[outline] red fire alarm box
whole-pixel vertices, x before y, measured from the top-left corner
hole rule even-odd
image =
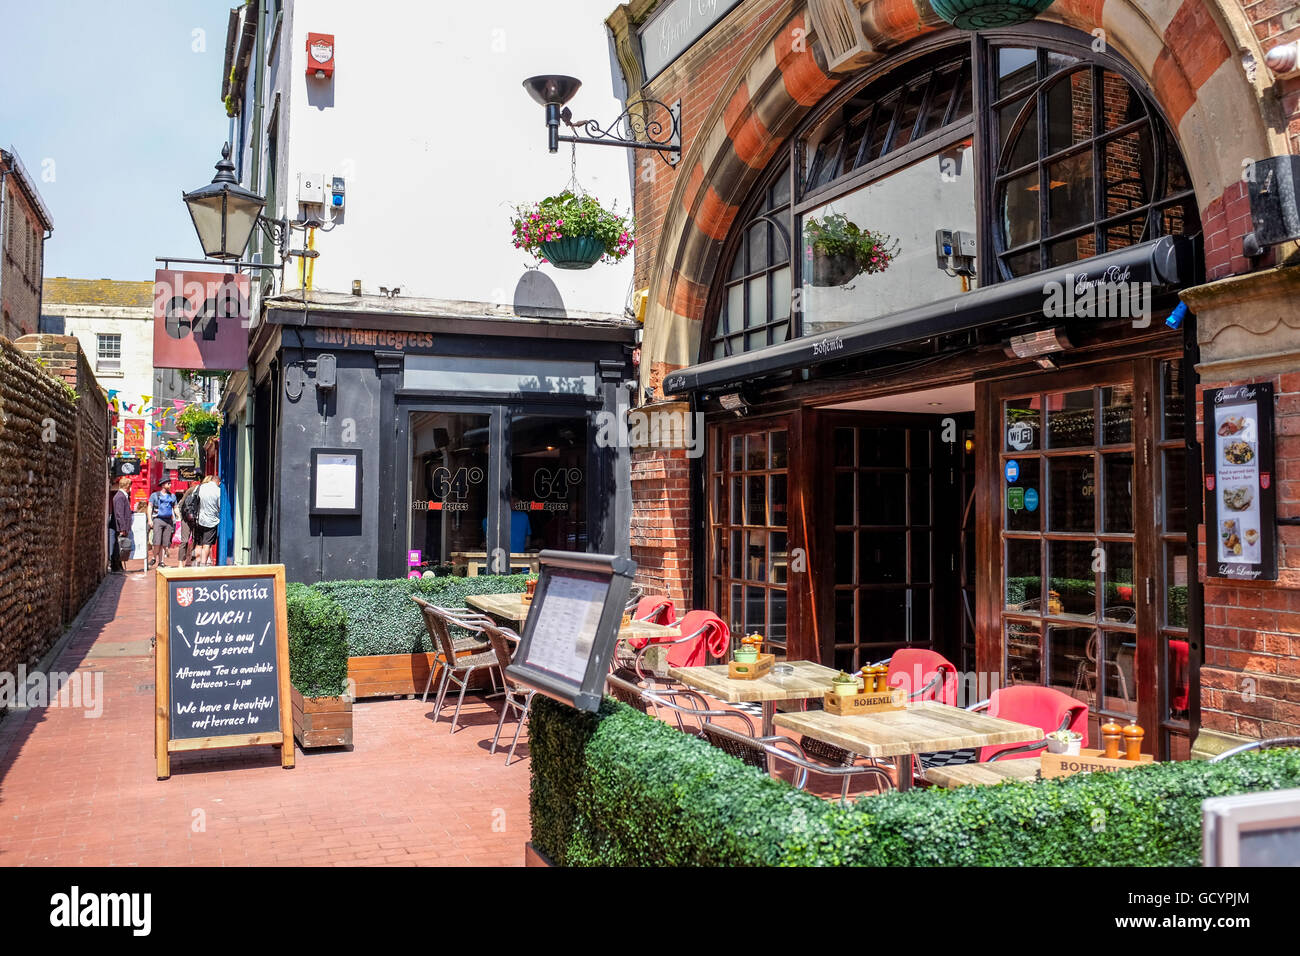
[[[307,49],[308,59],[306,72],[308,76],[313,76],[319,79],[331,78],[334,70],[335,42],[334,35],[308,32],[307,37]]]

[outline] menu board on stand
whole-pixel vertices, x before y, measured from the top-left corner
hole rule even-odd
[[[170,776],[170,755],[175,752],[261,745],[279,746],[284,768],[295,766],[289,682],[288,644],[284,565],[158,569],[157,574],[156,606],[155,747],[158,779]]]
[[[1271,382],[1205,390],[1203,411],[1207,553],[1207,574],[1212,577],[1254,580],[1277,580],[1273,410],[1273,390]]]
[[[605,682],[636,565],[632,560],[618,556],[544,550],[538,555],[539,577],[519,645],[506,676],[539,692],[581,710],[597,711],[604,693]]]

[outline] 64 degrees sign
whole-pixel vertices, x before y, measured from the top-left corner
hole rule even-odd
[[[204,370],[244,370],[247,365],[250,281],[248,275],[238,274],[157,270],[155,274],[153,367]]]

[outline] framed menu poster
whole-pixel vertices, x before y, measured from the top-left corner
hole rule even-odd
[[[326,448],[313,448],[311,452],[310,489],[311,515],[357,515],[361,513],[362,489],[362,451],[358,449]]]
[[[513,680],[578,709],[594,712],[599,706],[636,564],[632,560],[618,556],[544,550],[538,555],[539,578],[519,646],[506,675]]]
[[[1257,580],[1277,579],[1273,414],[1273,391],[1271,382],[1205,390],[1203,412],[1207,555],[1207,574],[1212,577]]]

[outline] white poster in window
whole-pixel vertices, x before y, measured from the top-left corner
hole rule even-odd
[[[315,509],[356,509],[358,505],[356,498],[357,494],[357,477],[358,463],[356,454],[320,454],[317,459],[316,493],[314,505]]]
[[[550,577],[537,609],[526,663],[561,676],[580,684],[585,676],[609,584],[608,579],[598,575],[586,575],[581,572],[563,572],[555,571]]]

